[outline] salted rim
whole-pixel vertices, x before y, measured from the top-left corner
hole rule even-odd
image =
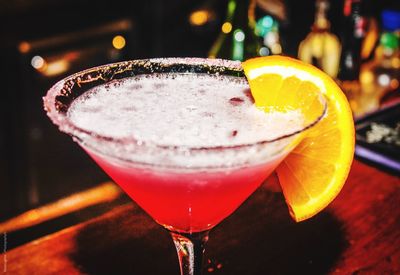
[[[48,116],[54,124],[58,126],[61,131],[66,133],[81,142],[85,143],[80,136],[89,136],[102,142],[123,145],[133,145],[141,147],[148,147],[172,150],[198,151],[232,149],[236,149],[261,145],[288,138],[303,132],[318,123],[324,116],[327,110],[327,104],[321,92],[323,100],[324,108],[321,114],[313,121],[299,130],[274,138],[250,143],[235,145],[224,145],[204,147],[183,146],[171,145],[160,145],[153,142],[138,140],[131,137],[117,138],[98,134],[79,127],[72,123],[67,116],[67,111],[70,106],[64,106],[65,110],[60,107],[60,100],[56,100],[58,96],[68,96],[72,89],[76,86],[81,87],[82,84],[88,83],[99,80],[105,81],[99,85],[107,83],[113,80],[127,77],[116,77],[135,66],[146,68],[150,70],[150,73],[159,73],[151,68],[163,68],[167,70],[160,73],[167,73],[170,67],[189,66],[187,70],[179,73],[198,73],[197,69],[205,70],[206,73],[210,73],[216,75],[229,75],[239,77],[244,77],[241,62],[221,59],[195,58],[154,58],[152,59],[141,59],[108,64],[95,67],[73,74],[61,80],[51,87],[43,98],[44,108]],[[130,76],[140,75],[145,73],[134,73]],[[91,74],[100,74],[93,78]]]

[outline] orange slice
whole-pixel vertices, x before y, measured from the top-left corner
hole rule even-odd
[[[258,107],[263,108],[266,112],[277,109],[281,111],[296,108],[300,108],[306,116],[315,117],[320,110],[321,103],[316,101],[316,94],[323,94],[327,102],[327,109],[323,118],[312,128],[303,133],[301,142],[285,159],[276,170],[291,216],[297,221],[305,220],[317,214],[323,209],[338,195],[346,180],[353,160],[355,139],[354,124],[350,107],[346,98],[335,82],[326,74],[313,66],[289,57],[277,56],[271,56],[252,59],[245,61],[242,65],[251,89],[252,94]]]

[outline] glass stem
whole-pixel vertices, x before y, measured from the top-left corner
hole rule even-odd
[[[205,245],[208,239],[208,235],[209,231],[202,232],[198,232],[190,234],[182,233],[171,232],[171,235],[175,244],[179,260],[180,265],[181,275],[201,275],[202,273],[203,256],[205,249]]]

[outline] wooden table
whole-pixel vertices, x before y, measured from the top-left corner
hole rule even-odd
[[[218,274],[400,274],[400,179],[355,161],[347,183],[338,198],[324,211],[312,219],[297,224],[290,219],[281,193],[269,190],[266,185],[260,188],[233,214],[211,232],[207,250],[205,273]],[[12,274],[180,274],[175,249],[168,233],[147,216],[136,204],[130,203],[119,207],[97,218],[47,236],[2,254],[0,260],[0,271],[5,270]]]

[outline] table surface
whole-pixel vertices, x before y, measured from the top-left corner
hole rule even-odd
[[[211,231],[206,253],[205,274],[216,274],[400,274],[400,179],[355,160],[347,182],[337,199],[325,210],[312,219],[299,223],[293,222],[289,216],[288,211],[281,193],[275,192],[266,184],[261,187],[232,215]],[[83,223],[68,228],[5,252],[0,259],[0,269],[13,274],[180,274],[175,249],[168,233],[147,216],[136,204],[130,203],[118,207],[103,215]]]

